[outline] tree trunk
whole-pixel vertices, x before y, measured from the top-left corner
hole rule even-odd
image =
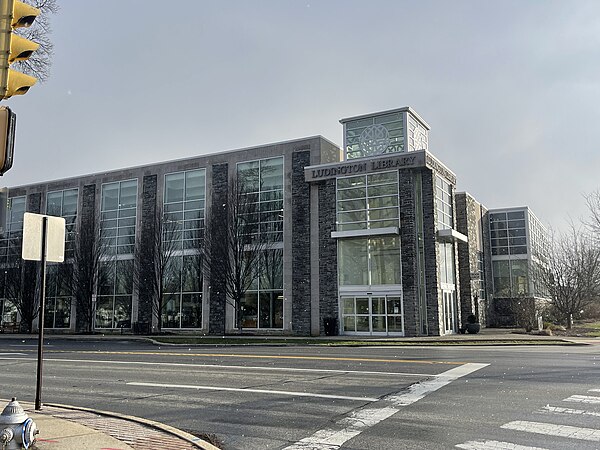
[[[566,328],[570,330],[572,328],[573,324],[573,315],[571,314],[569,314],[567,318],[567,326]]]

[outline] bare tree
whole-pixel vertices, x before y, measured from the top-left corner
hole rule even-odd
[[[39,311],[39,279],[36,262],[22,260],[21,255],[22,238],[13,238],[9,246],[10,252],[6,263],[3,268],[3,273],[4,295],[14,306],[18,311],[20,318],[20,328],[22,332],[33,333],[33,322],[38,317]]]
[[[39,9],[40,14],[29,28],[18,28],[17,33],[23,37],[39,44],[40,46],[32,55],[29,59],[22,61],[18,61],[14,63],[15,68],[19,71],[37,78],[40,82],[44,82],[49,78],[50,72],[51,60],[53,53],[53,45],[50,39],[51,30],[49,16],[58,12],[59,8],[56,0],[25,0],[25,2]]]
[[[72,274],[70,291],[75,300],[76,306],[77,328],[91,333],[93,329],[94,309],[93,300],[97,287],[102,284],[101,278],[106,276],[106,272],[100,269],[103,262],[111,259],[109,250],[101,237],[100,227],[95,217],[83,216],[76,236],[73,255]]]
[[[264,252],[270,245],[259,229],[260,204],[257,193],[252,192],[244,180],[240,178],[235,178],[229,181],[226,203],[222,205],[223,211],[213,211],[209,225],[206,231],[202,256],[205,272],[212,274],[213,280],[218,280],[219,284],[224,288],[226,300],[234,308],[236,315],[235,321],[238,331],[242,330],[244,312],[242,308],[245,295],[257,278],[261,269],[261,260]]]
[[[138,257],[138,263],[134,268],[134,282],[140,291],[140,302],[149,304],[152,315],[156,324],[156,329],[160,334],[162,327],[162,319],[165,285],[172,273],[177,271],[176,278],[181,280],[181,266],[174,270],[172,262],[176,256],[182,256],[182,225],[180,221],[173,220],[159,208],[156,208],[152,224],[147,228],[143,238],[138,240],[136,253]]]
[[[593,302],[597,301],[600,294],[600,248],[594,244],[592,236],[583,229],[572,225],[568,232],[558,236],[553,236],[546,259],[539,269],[539,275],[547,289],[551,299],[552,305],[556,312],[563,317],[567,324],[567,328],[572,328],[573,317],[579,313],[587,306]]]

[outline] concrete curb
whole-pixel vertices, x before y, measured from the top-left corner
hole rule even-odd
[[[205,450],[220,450],[219,448],[193,435],[173,427],[157,422],[148,419],[111,412],[82,407],[51,403],[42,403],[46,406],[68,410],[83,411],[133,422],[141,424],[165,432],[185,441],[198,448]]]

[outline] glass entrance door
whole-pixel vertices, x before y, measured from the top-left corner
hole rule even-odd
[[[444,333],[448,334],[456,332],[456,320],[455,297],[455,291],[447,290],[442,290],[443,300],[443,304],[444,326]]]
[[[340,298],[341,302],[342,318],[342,334],[396,335],[404,335],[403,322],[402,300],[400,295],[366,295],[360,296],[343,296]]]

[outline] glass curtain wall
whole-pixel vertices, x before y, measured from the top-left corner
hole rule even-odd
[[[72,276],[71,267],[73,266],[65,264],[52,264],[47,266],[46,295],[45,303],[44,326],[48,328],[70,328],[71,304],[72,299],[69,285]]]
[[[2,326],[7,327],[18,327],[18,312],[10,293],[21,287],[20,284],[21,276],[15,272],[21,270],[21,266],[19,263],[21,257],[23,222],[23,218],[26,208],[26,196],[14,197],[9,200],[9,206],[7,213],[5,232],[0,237],[0,268],[2,271],[2,285],[0,302],[2,317]],[[20,285],[15,286],[16,282]]]
[[[131,311],[133,288],[133,271],[134,259],[124,259],[119,260],[106,261],[101,264],[99,276],[99,285],[98,294],[96,298],[96,305],[95,328],[131,328]]]
[[[161,318],[163,328],[202,328],[202,292],[203,286],[201,257],[199,248],[204,233],[205,221],[206,177],[205,168],[165,175],[164,202],[163,242],[166,264],[163,283],[163,307]]]
[[[242,204],[248,202],[249,206],[245,224],[250,232],[248,251],[257,251],[252,246],[254,242],[261,242],[262,254],[259,260],[259,274],[251,283],[242,301],[241,310],[242,315],[241,320],[242,328],[253,329],[282,329],[284,325],[283,314],[283,240],[284,198],[283,156],[239,163],[237,167],[237,174],[240,190],[238,194],[246,197]],[[268,248],[263,248],[265,242]]]
[[[132,303],[134,267],[134,260],[137,208],[137,179],[103,184],[101,196],[101,244],[105,254],[99,273],[98,291],[96,301],[95,328],[130,328]]]
[[[53,216],[65,218],[65,259],[67,260],[73,257],[74,251],[76,231],[76,224],[78,204],[78,189],[63,190],[48,192],[46,200],[46,214]]]
[[[71,189],[48,192],[46,198],[46,214],[53,216],[65,218],[65,262],[61,265],[49,265],[47,273],[47,283],[45,319],[45,328],[69,328],[70,324],[71,306],[72,299],[66,277],[70,269],[75,250],[76,224],[78,205],[78,189]]]

